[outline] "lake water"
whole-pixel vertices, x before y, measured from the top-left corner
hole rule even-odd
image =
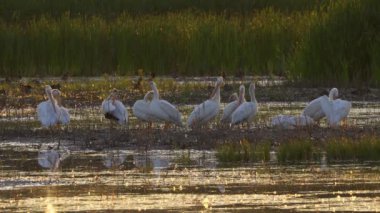
[[[42,168],[38,163],[38,152],[46,148],[46,143],[42,148],[38,142],[24,143],[5,141],[0,144],[0,212],[30,212],[43,211],[50,212],[123,210],[182,211],[198,211],[210,209],[223,211],[230,210],[237,210],[249,212],[253,209],[264,212],[301,210],[308,211],[380,211],[380,162],[327,164],[326,161],[293,165],[281,165],[275,162],[269,163],[255,163],[235,165],[223,165],[217,162],[214,151],[184,150],[111,150],[95,151],[91,150],[69,151],[64,147],[60,148],[63,160],[55,172]]]

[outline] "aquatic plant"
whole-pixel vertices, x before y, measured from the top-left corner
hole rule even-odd
[[[265,161],[265,162],[269,161],[270,143],[267,142],[255,144],[251,143],[246,139],[242,139],[239,143],[227,142],[217,147],[216,152],[216,156],[219,161],[224,163],[237,162],[252,162]]]
[[[354,160],[363,161],[376,161],[380,160],[380,139],[375,137],[366,136],[359,139],[355,140],[347,138],[342,138],[334,139],[326,143],[325,146],[328,161]]]
[[[313,160],[313,145],[311,141],[307,140],[296,140],[292,141],[281,143],[277,149],[277,155],[278,161],[282,163],[289,162],[300,162],[309,161]]]

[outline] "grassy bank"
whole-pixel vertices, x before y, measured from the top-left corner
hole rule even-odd
[[[308,85],[335,85],[380,86],[380,40],[379,36],[380,12],[380,2],[375,0],[331,1],[266,1],[262,0],[252,1],[245,0],[235,1],[158,1],[110,1],[105,6],[103,1],[60,1],[56,4],[52,2],[34,0],[24,5],[18,0],[13,1],[4,1],[0,7],[2,17],[0,21],[0,76],[57,76],[67,73],[74,76],[87,76],[114,73],[121,75],[133,75],[139,69],[155,72],[162,75],[216,75],[223,71],[228,74],[245,73],[251,75],[280,75]]]

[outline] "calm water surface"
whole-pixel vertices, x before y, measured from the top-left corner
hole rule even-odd
[[[218,163],[214,151],[180,150],[175,151],[165,150],[140,151],[136,150],[108,150],[102,151],[84,150],[72,152],[61,146],[60,152],[64,159],[55,173],[38,165],[38,152],[42,149],[37,141],[32,143],[2,142],[0,146],[0,212],[27,212],[44,211],[53,212],[76,211],[134,210],[191,211],[208,210],[239,210],[248,212],[253,209],[267,211],[290,211],[294,210],[317,211],[380,211],[380,162],[355,164],[351,163],[329,164],[325,162],[316,162],[312,164],[282,165],[275,163],[257,163],[229,166]]]

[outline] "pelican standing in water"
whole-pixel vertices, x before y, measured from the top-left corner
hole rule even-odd
[[[311,101],[305,108],[302,113],[302,115],[305,115],[311,117],[314,121],[319,122],[319,120],[326,116],[322,108],[322,101],[326,101],[327,97],[328,96],[324,95]],[[328,99],[331,100],[335,100],[338,96],[338,89],[336,88],[332,88],[329,93],[329,95]]]
[[[210,98],[194,108],[194,109],[190,115],[187,123],[189,127],[198,127],[208,123],[211,120],[216,117],[220,109],[220,87],[221,87],[223,83],[223,78],[218,76],[217,81],[215,87],[212,93]]]
[[[177,108],[165,100],[160,99],[158,90],[156,86],[155,82],[151,81],[149,83],[151,88],[153,92],[153,97],[149,105],[149,115],[153,118],[158,121],[163,121],[167,123],[173,123],[179,126],[182,126],[181,115]]]
[[[45,87],[45,92],[47,96],[48,100],[40,103],[37,107],[37,112],[38,118],[41,123],[43,127],[50,127],[54,126],[58,124],[68,124],[70,120],[69,114],[67,109],[61,106],[60,107],[61,102],[60,95],[60,91],[58,90],[54,90],[48,85],[46,86]],[[53,97],[55,97],[60,101],[58,101]]]
[[[145,122],[149,122],[149,128],[151,125],[151,123],[153,120],[149,113],[149,107],[151,100],[152,94],[153,96],[153,91],[150,91],[146,93],[143,100],[137,100],[134,104],[132,108],[133,114],[140,120]]]
[[[239,106],[241,104],[245,102],[246,102],[245,97],[245,89],[244,85],[241,85],[239,88],[239,97],[238,97],[235,92],[231,97],[233,97],[235,100],[231,102],[224,108],[223,115],[221,121],[223,123],[230,123],[231,121],[232,114]]]
[[[250,102],[245,102],[243,103],[233,112],[232,117],[231,123],[234,125],[246,122],[249,126],[253,120],[253,119],[257,113],[258,109],[258,105],[255,96],[255,84],[251,83],[249,88],[249,92],[251,100]]]
[[[105,118],[116,121],[121,125],[128,124],[128,113],[124,105],[121,101],[118,100],[117,95],[117,90],[113,89],[111,93],[102,103],[102,110],[105,116]]]

